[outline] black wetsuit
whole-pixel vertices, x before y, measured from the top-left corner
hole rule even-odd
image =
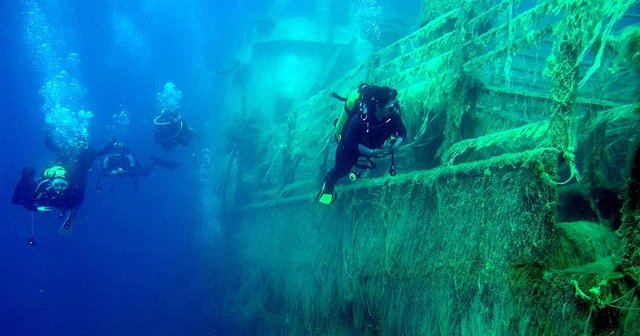
[[[155,138],[157,143],[163,146],[166,151],[177,145],[187,146],[191,143],[193,134],[192,131],[179,114],[163,114],[156,118]]]
[[[67,188],[60,192],[56,192],[52,185],[53,179],[42,179],[37,184],[34,192],[33,193],[33,200],[36,205],[56,208],[64,211],[65,210],[73,209],[79,207],[83,199],[84,191],[79,189],[77,185],[73,184],[69,184]]]
[[[70,174],[64,179],[67,183],[67,188],[59,192],[56,191],[52,184],[53,178],[46,178],[42,179],[36,178],[35,174],[24,174],[25,168],[21,179],[15,187],[12,199],[12,203],[18,205],[22,205],[30,211],[37,211],[39,206],[52,207],[63,211],[78,208],[84,199],[85,183],[82,178],[74,177]]]
[[[325,190],[332,190],[336,182],[342,177],[348,174],[356,163],[361,155],[358,147],[361,144],[371,149],[381,148],[388,139],[393,135],[406,139],[406,129],[400,115],[396,113],[391,116],[380,121],[375,118],[375,107],[373,103],[366,107],[369,112],[366,116],[359,113],[361,101],[358,101],[351,112],[352,116],[347,124],[341,140],[338,144],[335,156],[335,166],[327,173],[325,181]]]
[[[147,176],[150,172],[155,164],[153,161],[148,167],[144,167],[133,157],[131,153],[128,152],[124,153],[108,153],[102,167],[101,175],[106,177],[111,176]]]
[[[79,207],[83,201],[86,188],[86,182],[89,171],[93,165],[94,160],[99,156],[107,154],[111,149],[113,144],[109,143],[102,150],[96,150],[88,148],[80,149],[78,155],[73,157],[66,157],[61,149],[56,146],[52,140],[51,136],[45,136],[45,143],[47,147],[59,156],[58,161],[62,167],[68,171],[65,178],[68,183],[68,188],[60,195],[56,198],[55,205],[50,205],[62,209],[71,209]]]

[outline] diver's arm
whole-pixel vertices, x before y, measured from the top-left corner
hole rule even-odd
[[[129,167],[131,168],[135,167],[135,161],[131,154],[127,154],[127,158],[129,162]]]
[[[359,143],[358,148],[360,155],[371,158],[371,157],[376,158],[381,158],[386,156],[390,153],[388,149],[377,148],[371,149]]]
[[[106,145],[101,149],[97,150],[93,150],[92,154],[93,154],[94,157],[105,155],[109,153],[113,148],[113,144],[115,143],[115,139],[109,139]]]
[[[60,149],[54,142],[52,132],[50,129],[46,129],[45,132],[45,146],[50,150],[55,153],[59,155],[61,155],[61,153]]]
[[[369,148],[362,144],[358,144],[358,150],[361,156],[370,157],[374,156],[375,152],[375,150]]]
[[[355,151],[357,150],[360,155],[367,157],[378,157],[382,155],[380,149],[372,149],[359,142],[361,138],[361,133],[363,132],[363,128],[358,118],[352,118],[348,126],[344,137],[342,141],[346,149],[349,149]]]

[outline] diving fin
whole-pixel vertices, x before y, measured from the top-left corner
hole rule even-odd
[[[320,192],[318,193],[317,198],[318,201],[323,204],[332,204],[336,201],[337,196],[336,192],[333,189],[335,188],[327,188],[325,183],[322,188]]]
[[[76,209],[71,209],[59,229],[58,232],[59,235],[67,236],[71,235],[73,231],[73,227]]]
[[[335,201],[336,196],[334,192],[333,194],[323,194],[319,195],[318,201],[323,204],[333,204]]]

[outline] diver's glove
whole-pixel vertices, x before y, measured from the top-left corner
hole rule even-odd
[[[38,208],[37,206],[37,211],[40,212],[48,212],[52,211],[52,208],[47,206],[39,206]]]
[[[397,137],[393,139],[394,140],[390,139],[386,140],[382,147],[384,149],[390,150],[391,149],[395,150],[402,144],[403,140],[403,138],[401,137]]]
[[[402,144],[403,140],[403,138],[401,137],[397,137],[395,142],[392,144],[392,148],[395,150]]]
[[[122,168],[119,167],[112,170],[111,169],[110,175],[117,176],[121,176],[125,175],[126,171]]]

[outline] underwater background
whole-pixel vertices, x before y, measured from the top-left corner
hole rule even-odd
[[[218,148],[215,142],[198,144],[198,162],[193,162],[190,149],[167,152],[154,143],[152,119],[158,114],[156,95],[168,81],[175,83],[184,94],[182,106],[190,122],[199,125],[199,132],[218,130],[226,112],[221,107],[217,71],[229,62],[230,52],[237,41],[237,27],[242,13],[236,2],[224,1],[3,1],[0,5],[0,55],[1,145],[0,170],[8,178],[1,183],[0,240],[0,335],[201,335],[226,334],[218,295],[226,290],[217,280],[217,273],[230,270],[218,267],[225,263],[216,234],[216,219],[203,220],[201,208],[203,177],[202,168],[210,159],[205,154]],[[35,214],[34,229],[37,246],[27,246],[31,216],[24,208],[10,204],[12,190],[23,166],[33,166],[39,173],[56,157],[44,145],[44,128],[50,124],[44,119],[55,109],[45,106],[46,99],[63,101],[65,95],[93,114],[86,125],[92,147],[101,149],[112,135],[128,141],[136,158],[146,165],[151,154],[180,162],[176,171],[156,169],[149,176],[138,178],[136,192],[132,178],[103,178],[101,192],[96,189],[98,180],[95,168],[89,175],[85,200],[78,215],[76,231],[68,238],[56,234],[60,221],[52,214]],[[73,79],[72,83],[56,83],[56,78],[63,70]],[[128,122],[118,124],[112,116],[127,112]],[[64,114],[52,122],[65,123]]]
[[[0,2],[0,177],[0,335],[640,335],[640,3],[633,0],[357,0],[233,0],[225,1],[24,0]],[[43,172],[56,158],[45,146],[44,133],[52,128],[57,141],[72,147],[80,137],[100,149],[112,138],[127,142],[142,165],[155,157],[180,164],[175,170],[156,165],[147,177],[99,177],[100,156],[89,174],[85,196],[72,236],[57,235],[61,220],[54,214],[31,213],[9,201],[24,166]],[[334,118],[344,107],[331,93],[346,96],[362,82],[396,88],[409,137],[393,158],[379,159],[377,169],[357,171],[362,177],[353,183],[344,177],[337,185],[337,201],[329,206],[315,202],[325,174],[335,163]],[[193,145],[164,150],[154,139],[154,118],[166,108],[177,108],[198,136]],[[390,165],[397,166],[398,176],[389,176]],[[26,243],[32,234],[38,244]]]

